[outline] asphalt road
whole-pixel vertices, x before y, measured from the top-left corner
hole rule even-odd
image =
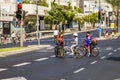
[[[95,58],[91,57],[85,57],[81,59],[76,59],[67,54],[65,58],[55,58],[53,50],[54,47],[52,46],[51,47],[49,48],[39,50],[26,53],[22,54],[13,55],[6,57],[0,57],[0,80],[120,80],[120,53],[119,55],[120,49],[120,42],[119,44],[120,38],[119,38],[115,40],[108,40],[100,41],[98,42],[98,46],[100,51],[100,55],[99,56]],[[47,39],[43,40],[44,44],[45,42],[50,44],[52,45],[51,39]],[[80,35],[79,33],[79,38],[83,37],[84,38],[85,33],[81,33]],[[70,38],[71,35],[65,36],[66,38],[66,40],[70,40],[71,36]],[[97,36],[96,32],[93,31],[93,35],[96,36]],[[80,40],[82,40],[81,38]]]

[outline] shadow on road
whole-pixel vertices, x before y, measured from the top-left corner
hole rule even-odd
[[[111,57],[107,58],[107,60],[118,61],[120,61],[120,57]]]

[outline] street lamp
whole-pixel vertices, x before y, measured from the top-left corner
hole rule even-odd
[[[39,22],[38,9],[38,2],[40,1],[36,0],[36,22],[37,20],[36,24],[37,28],[37,33],[35,34],[37,34],[38,46],[40,46],[40,39],[39,26]]]

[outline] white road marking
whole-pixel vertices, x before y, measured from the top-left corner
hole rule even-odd
[[[98,62],[99,61],[94,61],[91,63],[89,64],[94,64]]]
[[[54,47],[48,47],[50,48],[46,48],[49,49],[54,49]]]
[[[0,68],[0,72],[8,70],[7,68]]]
[[[54,56],[56,55],[53,55],[49,57],[53,58],[56,57]]]
[[[110,53],[107,55],[112,55],[114,53]]]
[[[75,74],[80,72],[84,70],[85,70],[85,68],[81,68],[77,70],[72,73],[76,73]]]
[[[115,52],[117,52],[116,48],[114,51]]]
[[[28,80],[23,77],[16,77],[14,78],[2,79],[0,80]]]
[[[120,78],[116,79],[113,80],[120,80]]]
[[[105,56],[104,56],[99,59],[105,59],[107,57]]]
[[[62,80],[67,80],[65,79],[59,79]]]
[[[14,67],[19,67],[24,66],[32,63],[30,62],[25,62],[23,63],[18,64],[12,66]]]
[[[34,60],[35,61],[43,61],[48,59],[50,58],[42,58]]]
[[[120,50],[120,48],[117,49]]]
[[[112,50],[112,47],[108,47],[104,50]]]

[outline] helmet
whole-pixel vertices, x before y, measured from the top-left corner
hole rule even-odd
[[[77,33],[73,33],[74,36],[78,36],[78,34]]]

